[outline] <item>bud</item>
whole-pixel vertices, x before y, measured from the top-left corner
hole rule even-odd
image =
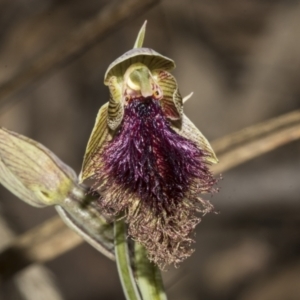
[[[33,206],[40,207],[59,204],[66,198],[69,192],[76,183],[77,179],[75,172],[44,146],[26,137],[3,128],[0,128],[0,183],[18,197],[22,200]]]

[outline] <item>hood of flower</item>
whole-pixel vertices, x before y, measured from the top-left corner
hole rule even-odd
[[[194,215],[198,211],[205,213],[213,209],[209,202],[199,198],[199,194],[205,192],[212,192],[215,181],[204,162],[205,152],[197,147],[193,142],[177,134],[171,127],[161,108],[159,101],[149,98],[132,100],[125,108],[123,121],[113,139],[105,144],[101,152],[94,159],[94,163],[98,170],[95,175],[96,183],[94,188],[98,190],[103,197],[101,203],[106,212],[116,216],[123,212],[129,225],[129,233],[136,240],[140,242],[148,249],[149,257],[162,267],[171,263],[178,263],[191,254],[190,245],[192,241],[190,234],[200,219]]]

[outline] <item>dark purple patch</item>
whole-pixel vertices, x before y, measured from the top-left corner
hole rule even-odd
[[[191,184],[195,182],[193,195],[197,195],[203,188],[200,184],[212,186],[212,177],[203,161],[204,153],[192,142],[176,133],[170,126],[169,122],[164,115],[159,102],[151,99],[141,100],[135,99],[125,109],[124,119],[118,131],[113,140],[107,143],[104,148],[101,155],[101,159],[103,166],[97,175],[97,179],[101,181],[105,181],[105,187],[108,191],[111,186],[115,186],[116,184],[126,191],[136,195],[157,213],[159,213],[163,210],[170,214],[172,213],[169,208],[175,205],[190,193]]]

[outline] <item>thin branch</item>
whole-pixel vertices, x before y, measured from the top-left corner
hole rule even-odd
[[[159,0],[127,0],[125,1],[118,1],[108,5],[94,18],[83,24],[68,37],[37,59],[26,69],[19,70],[19,72],[0,86],[0,104],[2,105],[6,103],[8,97],[16,95],[26,88],[60,67],[65,65],[84,53],[89,49],[97,42],[109,33],[120,26],[125,21],[134,16],[140,15],[140,13],[151,7],[159,2]]]
[[[295,111],[247,128],[219,139],[212,143],[220,162],[212,168],[215,174],[226,171],[258,156],[264,154],[290,142],[300,139],[300,111]],[[54,258],[79,245],[83,241],[78,235],[66,227],[64,223],[58,217],[54,217],[43,224],[19,237],[7,248],[4,252],[0,253],[0,278],[4,278],[12,275],[19,270],[34,262],[45,262]],[[12,260],[15,265],[10,265]],[[9,260],[9,265],[6,264]]]

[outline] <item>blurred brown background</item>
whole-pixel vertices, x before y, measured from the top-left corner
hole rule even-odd
[[[0,102],[0,125],[28,136],[44,144],[79,173],[86,144],[99,107],[108,100],[108,90],[103,84],[103,76],[109,64],[116,58],[132,47],[137,33],[144,20],[149,21],[144,45],[174,59],[178,67],[174,72],[183,96],[194,91],[194,97],[185,105],[185,112],[205,135],[212,140],[264,120],[297,109],[300,95],[300,0],[163,0],[152,8],[128,20],[121,26],[93,45],[90,49],[16,95]],[[177,269],[163,273],[169,299],[176,300],[218,299],[261,300],[300,300],[300,207],[299,203],[300,185],[300,142],[294,142],[249,162],[223,174],[224,178],[220,183],[221,191],[211,199],[220,214],[206,216],[198,227],[196,241],[196,252]],[[0,84],[6,81],[75,31],[86,21],[92,18],[111,2],[102,0],[0,0]],[[114,264],[86,243],[46,264],[47,275],[57,293],[50,296],[41,295],[39,299],[51,300],[62,299],[69,300],[124,299]],[[1,213],[11,229],[19,235],[56,214],[53,208],[38,209],[30,207],[13,196],[0,186],[0,205]],[[1,300],[22,299],[22,289],[16,290],[16,280],[4,283],[0,293]]]

